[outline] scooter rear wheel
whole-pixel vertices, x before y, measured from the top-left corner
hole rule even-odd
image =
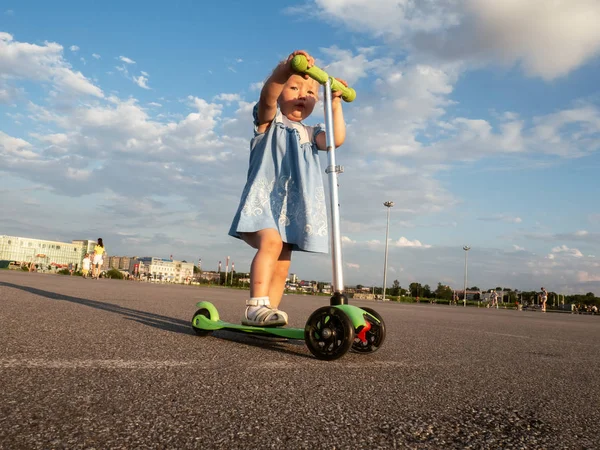
[[[324,360],[334,360],[339,358],[349,351],[354,341],[354,327],[349,317],[340,309],[330,306],[325,306],[314,311],[307,321],[305,327],[305,342],[308,348],[317,359]]]
[[[374,320],[369,315],[365,315],[365,320],[368,321],[371,327],[365,334],[366,343],[363,341],[356,336],[355,336],[352,348],[352,352],[363,353],[372,353],[378,350],[384,342],[386,334],[385,323],[383,319],[379,313],[372,309],[367,307],[365,307],[360,309],[362,309],[378,319],[379,323]]]

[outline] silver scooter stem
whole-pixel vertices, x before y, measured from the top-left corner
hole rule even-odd
[[[343,167],[336,165],[335,152],[335,143],[333,123],[332,103],[331,80],[328,78],[324,86],[325,96],[324,109],[326,132],[326,141],[328,157],[328,165],[326,172],[328,175],[330,191],[331,234],[332,267],[333,279],[333,293],[343,293],[344,289],[340,224],[340,209],[338,193],[338,173],[343,173]]]

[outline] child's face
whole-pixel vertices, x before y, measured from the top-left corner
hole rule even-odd
[[[318,98],[319,83],[311,78],[307,79],[299,75],[293,74],[286,82],[278,100],[279,106],[282,114],[292,121],[300,121],[311,115]]]

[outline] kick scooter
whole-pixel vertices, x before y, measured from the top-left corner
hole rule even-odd
[[[225,330],[259,336],[304,340],[309,350],[316,358],[324,360],[336,360],[351,350],[360,353],[372,353],[380,348],[385,338],[385,325],[381,316],[371,308],[361,308],[348,304],[348,299],[344,292],[342,264],[338,186],[338,174],[343,172],[343,166],[336,165],[333,129],[332,98],[332,91],[342,91],[342,99],[349,103],[357,97],[354,89],[345,86],[322,70],[315,66],[308,68],[307,58],[302,55],[296,55],[291,62],[293,69],[299,74],[307,74],[324,86],[325,94],[324,102],[328,164],[326,171],[329,177],[332,234],[331,239],[333,274],[333,294],[330,300],[330,306],[321,307],[312,313],[308,319],[304,328],[250,326],[225,322],[220,319],[218,311],[212,303],[203,301],[196,304],[198,309],[192,319],[192,326],[197,335],[205,336],[216,330]]]

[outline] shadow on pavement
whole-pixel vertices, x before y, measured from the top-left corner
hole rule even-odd
[[[240,343],[246,345],[286,354],[314,359],[314,357],[301,351],[305,348],[304,341],[290,340],[283,338],[272,338],[254,335],[241,332],[235,332],[228,330],[218,330],[213,332],[210,336],[224,341]],[[294,347],[294,349],[289,349],[290,345]]]
[[[98,309],[123,315],[129,320],[132,320],[142,324],[168,331],[189,335],[194,335],[190,322],[165,316],[123,307],[113,304],[83,298],[75,297],[25,286],[0,281],[0,286],[18,289],[32,293],[36,295],[54,300],[66,301]]]
[[[191,326],[192,322],[124,307],[109,303],[61,294],[36,288],[0,281],[0,285],[29,292],[33,294],[53,300],[66,301],[122,315],[128,320],[163,330],[188,335],[196,335]],[[264,337],[260,337],[223,330],[212,332],[212,337],[225,341],[241,343],[250,346],[263,348],[273,351],[304,357],[311,357],[306,354],[302,354],[284,347],[290,345],[303,346],[303,341],[297,341]]]

